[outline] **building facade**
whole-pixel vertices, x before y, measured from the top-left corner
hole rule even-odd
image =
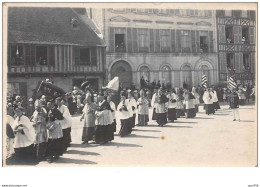
[[[124,87],[128,87],[133,83],[138,89],[140,86],[140,78],[142,77],[150,82],[160,80],[161,83],[169,83],[174,87],[182,87],[184,83],[189,87],[201,85],[201,78],[202,74],[206,74],[210,85],[218,82],[218,65],[217,44],[216,21],[215,12],[211,10],[153,9],[102,9],[102,15],[93,16],[96,22],[102,21],[102,27],[104,38],[107,44],[106,55],[106,76],[109,81],[115,76],[119,76],[120,81]]]
[[[105,77],[105,43],[99,36],[98,29],[92,29],[96,27],[89,18],[85,9],[57,8],[25,8],[21,7],[13,8],[8,8],[8,70],[7,74],[8,78],[8,96],[21,95],[28,99],[32,96],[38,82],[49,78],[56,85],[68,92],[72,90],[73,86],[79,86],[84,81],[89,80],[92,84],[93,89],[98,90],[103,86]]]
[[[219,73],[220,81],[227,81],[227,75],[234,76],[238,84],[254,84],[255,78],[255,73],[256,69],[255,66],[256,56],[255,58],[256,50],[256,39],[255,35],[256,31],[256,12],[249,10],[217,10],[216,15],[218,38],[218,43]]]

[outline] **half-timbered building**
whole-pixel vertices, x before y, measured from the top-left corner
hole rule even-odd
[[[234,76],[238,83],[248,84],[246,83],[254,84],[256,70],[255,65],[256,57],[255,59],[256,45],[255,35],[256,27],[256,12],[252,10],[216,10],[216,17],[218,37],[218,43],[219,73],[220,81],[227,81],[227,75]]]
[[[44,8],[22,7],[10,7],[8,10],[8,37],[7,41],[8,45],[8,84],[8,96],[21,95],[27,98],[31,97],[34,89],[39,81],[49,78],[55,84],[67,91],[71,91],[74,85],[80,86],[83,81],[88,80],[92,83],[93,89],[98,90],[104,84],[105,58],[105,45],[103,40],[101,34],[87,14],[85,8]]]

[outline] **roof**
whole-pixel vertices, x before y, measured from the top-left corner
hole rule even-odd
[[[8,43],[31,43],[54,44],[66,44],[73,45],[90,46],[94,46],[105,45],[104,41],[99,37],[97,31],[92,29],[94,25],[87,15],[83,16],[76,11],[71,8],[45,8],[23,7],[8,7]],[[72,20],[77,20],[79,27],[73,28],[72,24]]]

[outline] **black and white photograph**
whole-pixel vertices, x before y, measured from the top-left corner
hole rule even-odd
[[[3,167],[187,167],[258,167],[257,98],[257,3],[247,3],[207,3],[134,3],[61,3],[57,4],[23,3],[3,3],[3,9],[3,118],[2,159]]]

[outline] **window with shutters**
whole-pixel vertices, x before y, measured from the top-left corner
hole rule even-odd
[[[249,71],[251,66],[250,59],[250,54],[245,54],[244,52],[243,57],[243,68],[248,71],[248,69]]]
[[[97,64],[97,49],[95,48],[91,48],[91,66],[96,66]]]
[[[226,24],[225,29],[226,39],[227,43],[234,43],[233,32],[233,26],[227,26]]]
[[[148,29],[140,29],[138,30],[139,38],[139,51],[142,52],[149,52],[149,38]]]
[[[36,46],[36,63],[37,65],[41,65],[45,66],[43,65],[48,65],[48,53],[47,46]]]
[[[216,13],[217,17],[224,17],[225,15],[225,10],[217,10]]]
[[[226,54],[226,58],[227,68],[230,69],[234,69],[235,68],[234,59],[234,54],[232,53],[228,53]]]
[[[23,65],[25,64],[24,57],[24,46],[20,45],[16,45],[18,46],[11,46],[10,53],[11,51],[10,56],[12,58],[10,58],[12,66],[13,65]]]
[[[161,52],[170,52],[170,41],[171,43],[170,36],[170,30],[160,30],[160,38],[161,48]]]
[[[254,20],[255,20],[256,15],[255,12],[256,11],[249,11],[249,19]]]
[[[116,52],[126,52],[125,38],[125,34],[115,34],[115,48]]]
[[[181,32],[181,52],[191,52],[191,42],[192,44],[191,40],[191,36],[190,31],[184,30],[182,31]]]
[[[242,27],[242,41],[241,39],[242,43],[247,44],[248,44],[250,39],[249,38],[249,27]]]
[[[241,10],[232,10],[232,16],[236,18],[241,18],[242,12]]]
[[[180,9],[176,9],[175,11],[175,15],[180,15]]]
[[[80,64],[83,65],[90,65],[90,48],[80,48],[79,52],[79,56]]]

